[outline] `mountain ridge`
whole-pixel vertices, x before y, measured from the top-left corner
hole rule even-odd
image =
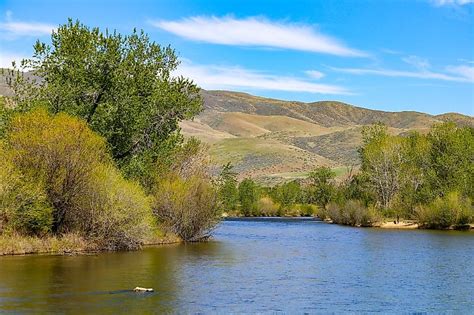
[[[230,162],[234,164],[241,178],[252,177],[260,181],[273,183],[290,178],[299,178],[320,164],[336,168],[344,168],[357,167],[359,163],[357,149],[362,140],[361,135],[362,127],[379,122],[384,123],[392,134],[404,134],[412,129],[426,134],[433,124],[450,120],[462,125],[474,126],[474,117],[456,113],[447,113],[439,115],[432,115],[415,111],[394,112],[369,109],[337,101],[321,101],[311,102],[287,101],[251,95],[247,93],[218,90],[201,90],[205,110],[193,120],[180,123],[185,136],[195,136],[210,145],[213,158],[218,165]],[[278,174],[291,175],[280,179]]]

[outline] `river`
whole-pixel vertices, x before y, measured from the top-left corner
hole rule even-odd
[[[44,313],[51,312],[84,314],[91,313],[262,313],[283,312],[287,313],[368,312],[422,312],[437,313],[444,312],[469,313],[474,311],[474,233],[414,230],[406,231],[354,228],[327,224],[312,220],[262,219],[258,220],[226,220],[216,229],[214,240],[206,243],[171,245],[146,248],[140,251],[70,256],[37,255],[0,257],[0,311],[14,311],[20,313]],[[137,293],[130,291],[136,286],[153,287],[154,293]]]

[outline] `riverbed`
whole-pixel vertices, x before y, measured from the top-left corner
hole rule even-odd
[[[0,257],[0,311],[31,312],[85,313],[257,313],[382,312],[387,313],[418,312],[441,313],[449,312],[468,313],[474,311],[474,234],[469,232],[447,231],[367,229],[339,226],[308,219],[233,219],[222,222],[215,232],[213,240],[205,243],[166,245],[146,248],[139,251],[70,256],[37,255]],[[153,293],[136,293],[131,290],[137,286],[154,288]]]

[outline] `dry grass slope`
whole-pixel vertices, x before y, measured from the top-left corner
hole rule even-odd
[[[436,116],[415,112],[389,112],[366,109],[335,101],[322,101],[307,103],[279,100],[254,96],[244,93],[225,91],[208,91],[202,90],[205,110],[192,122],[182,122],[183,133],[189,136],[195,136],[212,145],[212,154],[216,163],[221,164],[231,161],[243,177],[250,176],[265,182],[276,182],[301,177],[317,165],[326,165],[342,168],[359,164],[357,149],[361,143],[361,129],[365,125],[381,122],[389,126],[392,134],[405,134],[411,130],[426,132],[432,124],[450,120],[460,124],[474,126],[474,117],[452,113]]]

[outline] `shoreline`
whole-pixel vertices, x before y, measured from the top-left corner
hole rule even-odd
[[[312,220],[326,223],[331,224],[335,224],[343,226],[349,226],[359,228],[375,228],[382,229],[405,230],[426,230],[449,231],[459,231],[474,232],[474,223],[469,224],[470,228],[464,229],[456,229],[452,227],[444,229],[434,229],[424,228],[418,224],[415,220],[400,220],[399,223],[394,223],[394,219],[386,219],[387,221],[377,223],[376,225],[370,226],[355,226],[333,223],[332,220],[323,220],[317,217],[291,216],[276,217],[274,216],[270,217],[260,216],[253,217],[243,216],[224,216],[223,220],[285,220]]]
[[[5,256],[47,255],[88,255],[97,254],[105,252],[113,252],[113,250],[100,249],[92,243],[89,243],[82,238],[74,234],[71,234],[60,237],[49,237],[45,238],[13,236],[0,236],[0,257]],[[422,230],[445,231],[457,231],[474,232],[474,223],[469,224],[469,229],[456,229],[452,228],[442,229],[429,229],[420,227],[416,221],[412,220],[401,220],[398,224],[391,220],[372,226],[367,227],[344,225],[357,228],[370,228],[392,230]],[[322,220],[317,217],[286,216],[282,217],[255,217],[233,216],[223,217],[223,221],[228,220],[238,220],[245,221],[258,220],[262,221],[279,220],[289,220],[314,221],[345,226],[340,224],[334,223],[330,220]],[[142,248],[166,245],[180,244],[183,241],[175,235],[166,235],[156,236],[144,242],[141,247],[135,250],[141,250]]]
[[[71,256],[74,255],[92,255],[100,253],[122,251],[120,250],[110,250],[98,248],[95,244],[91,243],[76,235],[67,234],[61,237],[57,237],[53,236],[44,238],[32,237],[12,236],[8,237],[4,236],[0,236],[0,258],[5,256],[47,255]],[[141,247],[135,250],[140,250],[147,247],[166,245],[178,244],[183,241],[174,235],[162,235],[164,236],[155,237],[144,242]]]

